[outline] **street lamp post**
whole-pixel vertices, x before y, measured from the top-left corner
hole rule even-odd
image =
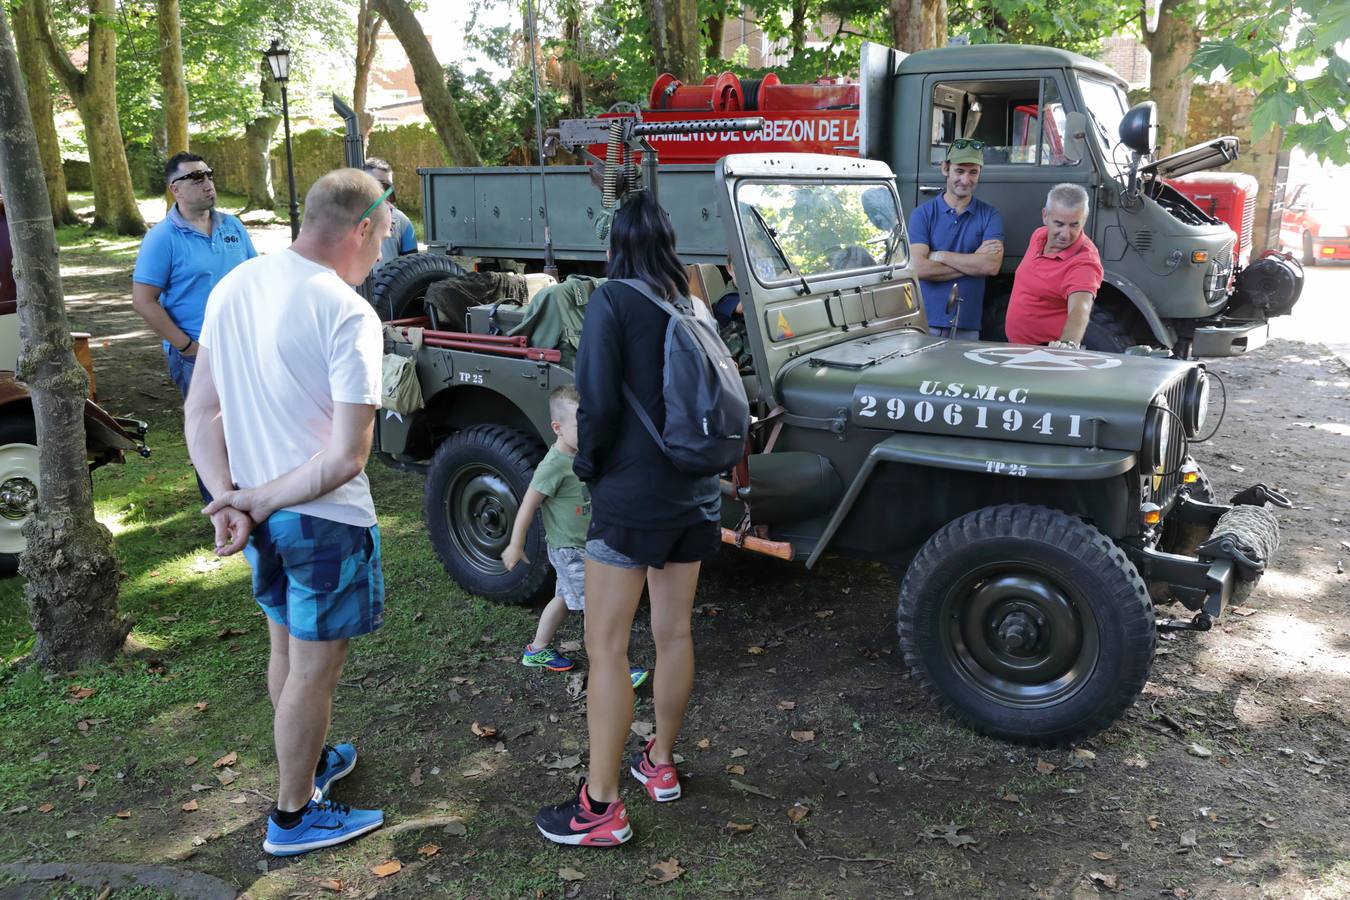
[[[264,55],[275,82],[280,85],[283,105],[283,120],[289,194],[289,213],[292,238],[293,242],[298,236],[300,225],[299,210],[296,192],[289,115],[287,87],[289,71],[289,50],[280,46],[279,40],[274,39]]]

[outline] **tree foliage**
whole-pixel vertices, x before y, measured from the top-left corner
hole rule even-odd
[[[1350,121],[1350,5],[1341,0],[1300,0],[1297,6],[1255,6],[1239,14],[1223,34],[1206,41],[1197,50],[1192,65],[1196,72],[1209,78],[1222,71],[1236,84],[1256,92],[1251,122],[1254,140],[1276,127],[1284,128],[1284,146],[1301,148],[1309,154],[1337,164],[1350,164],[1350,145],[1345,128]]]

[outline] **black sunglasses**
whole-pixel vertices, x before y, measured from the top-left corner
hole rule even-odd
[[[209,169],[193,171],[173,179],[169,182],[171,185],[186,180],[199,184],[208,179],[213,181],[213,171]]]
[[[970,148],[979,150],[983,150],[986,145],[984,141],[966,138],[961,138],[953,141],[951,145],[951,149],[963,149]]]

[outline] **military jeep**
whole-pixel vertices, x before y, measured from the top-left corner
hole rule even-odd
[[[1178,360],[956,340],[929,332],[912,269],[894,177],[882,162],[803,154],[726,156],[716,167],[717,194],[752,362],[743,373],[755,418],[745,460],[723,478],[725,543],[814,567],[826,553],[893,564],[901,573],[897,618],[900,648],[923,690],[952,714],[981,732],[1018,742],[1051,745],[1082,739],[1110,725],[1137,698],[1149,675],[1159,627],[1152,600],[1178,601],[1196,615],[1162,625],[1204,629],[1260,577],[1279,543],[1274,517],[1262,504],[1287,500],[1259,485],[1230,504],[1217,503],[1187,447],[1205,432],[1210,382],[1203,365]],[[394,462],[426,471],[425,513],[430,537],[453,580],[470,592],[508,603],[529,600],[548,584],[541,523],[530,528],[527,566],[508,572],[499,563],[521,498],[550,435],[546,396],[573,377],[553,352],[473,326],[469,334],[429,331],[415,359],[427,406],[413,417],[381,416],[378,449]],[[719,297],[720,270],[693,265],[691,289],[711,303]],[[391,339],[386,351],[411,355],[411,345]]]

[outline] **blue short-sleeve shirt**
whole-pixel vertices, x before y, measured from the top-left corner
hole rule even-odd
[[[162,221],[153,227],[142,241],[133,274],[133,281],[160,288],[160,304],[178,327],[195,340],[200,337],[208,297],[213,287],[234,267],[258,255],[241,221],[234,216],[212,210],[212,234],[208,236],[194,228],[182,217],[175,204]],[[169,346],[166,340],[163,345],[166,354]]]
[[[927,245],[931,251],[974,252],[984,241],[1005,239],[1002,218],[994,207],[976,198],[960,214],[948,205],[942,193],[912,210],[909,222],[910,243]],[[946,308],[952,285],[957,284],[962,301],[957,328],[977,330],[981,327],[982,309],[986,278],[977,276],[964,276],[953,281],[936,282],[919,280],[926,314],[931,328],[948,328],[951,324]]]

